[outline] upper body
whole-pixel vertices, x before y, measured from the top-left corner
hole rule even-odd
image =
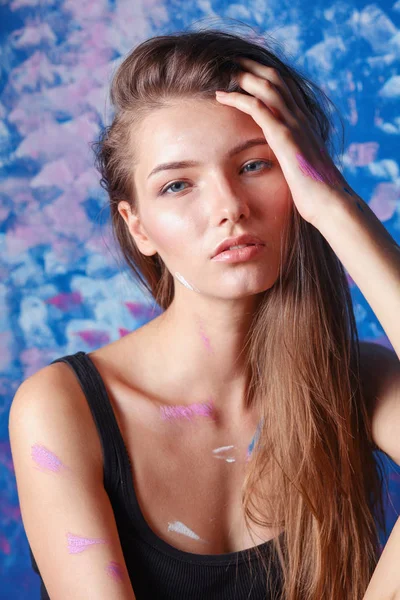
[[[131,462],[136,496],[145,520],[155,534],[174,548],[198,555],[237,552],[268,540],[280,532],[259,528],[254,541],[246,534],[240,500],[240,492],[246,466],[246,452],[258,422],[250,416],[241,428],[221,425],[209,419],[180,422],[160,420],[160,406],[169,401],[168,378],[156,353],[155,320],[118,341],[89,354],[104,382]],[[62,363],[55,363],[42,369],[22,383],[14,400],[10,416],[10,436],[23,521],[32,550],[51,598],[85,598],[89,588],[95,598],[135,598],[129,577],[117,582],[105,574],[104,565],[111,560],[124,567],[125,563],[111,502],[104,488],[102,450],[98,433],[82,389],[70,368]],[[398,445],[392,424],[400,418],[398,403],[400,372],[398,360],[394,353],[380,346],[361,342],[363,387],[369,399],[375,444],[397,461],[400,457],[393,455]],[[57,448],[57,454],[70,469],[68,476],[57,477],[49,473],[40,483],[28,464],[30,447],[39,441],[47,447]],[[80,560],[66,554],[65,545],[56,543],[71,529],[78,534],[87,532],[88,537],[106,539],[112,542],[80,556]],[[235,463],[216,459],[211,450],[231,445]],[[182,522],[198,535],[198,540],[168,528],[167,523]],[[181,389],[186,390],[185,382],[181,381]],[[152,372],[158,374],[157,378],[149,377]],[[70,578],[73,567],[73,586]]]
[[[169,373],[162,368],[168,358],[157,355],[156,319],[116,342],[88,354],[101,376],[131,463],[134,490],[143,518],[154,534],[170,546],[161,548],[162,553],[177,549],[189,554],[178,555],[178,561],[195,565],[208,564],[197,557],[208,555],[225,555],[220,571],[234,581],[237,559],[243,550],[266,543],[281,530],[255,528],[253,541],[244,525],[240,496],[249,448],[257,429],[256,415],[250,413],[241,425],[201,416],[191,419],[164,419],[160,417],[161,409],[169,405],[174,392],[168,382]],[[89,588],[96,598],[133,598],[134,578],[138,576],[138,598],[147,598],[142,589],[143,582],[151,573],[144,574],[147,558],[139,541],[134,549],[135,539],[124,540],[126,555],[122,549],[120,528],[128,525],[125,512],[121,517],[120,506],[113,505],[118,496],[106,489],[104,475],[104,456],[99,434],[83,390],[70,366],[57,362],[45,367],[23,382],[14,398],[10,415],[10,437],[23,522],[34,557],[50,598],[84,598]],[[56,473],[44,472],[39,479],[30,455],[34,446],[39,443],[48,449],[57,449],[55,454],[68,469]],[[66,554],[66,533],[108,540],[92,551],[75,556]],[[104,567],[112,561],[125,569],[128,576],[119,582],[108,577]],[[169,589],[180,585],[166,578],[162,598],[174,598]],[[215,598],[232,598],[224,595],[218,580],[207,582],[215,588]],[[174,561],[166,556],[164,566],[173,580]],[[207,581],[194,583],[200,598]],[[129,486],[129,477],[121,470],[115,480],[127,479],[124,486]],[[131,559],[136,558],[142,572],[137,573]],[[178,387],[186,391],[188,386],[182,378]],[[178,530],[181,523],[188,528],[189,534]],[[193,573],[184,572],[185,579],[193,579]],[[243,565],[247,575],[248,565]],[[71,567],[74,575],[71,583]]]

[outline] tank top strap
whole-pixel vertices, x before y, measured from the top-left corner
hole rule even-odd
[[[119,488],[130,470],[129,458],[104,382],[94,363],[84,351],[79,351],[74,354],[66,355],[55,360],[50,363],[63,362],[69,365],[74,372],[86,397],[100,438],[103,456],[103,477],[105,490],[110,494],[121,492]]]

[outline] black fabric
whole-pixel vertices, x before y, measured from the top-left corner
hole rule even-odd
[[[84,351],[61,357],[52,362],[65,362],[72,368],[87,398],[99,435],[103,452],[104,470],[104,486],[112,505],[124,556],[134,592],[137,600],[274,600],[279,598],[281,590],[281,570],[276,558],[272,563],[272,569],[268,577],[268,592],[266,575],[254,549],[218,555],[204,555],[185,552],[175,548],[157,536],[151,529],[143,517],[135,493],[130,460],[103,381],[95,365]],[[49,599],[34,557],[30,548],[32,566],[41,579],[41,599]],[[272,541],[257,546],[265,556],[272,551]]]

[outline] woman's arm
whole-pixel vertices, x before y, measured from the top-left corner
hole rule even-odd
[[[315,226],[325,238],[365,297],[388,337],[399,359],[400,359],[400,247],[390,235],[384,226],[365,202],[357,195],[357,203],[347,201],[339,196],[336,204],[326,206],[325,213],[321,213]]]
[[[372,434],[374,443],[398,465],[400,465],[400,362],[395,353],[389,349],[375,343],[361,342],[360,346],[362,358],[362,378],[365,396],[368,400],[372,425]],[[400,600],[398,591],[400,580],[400,519],[398,519],[394,526],[382,553],[369,584],[363,600]]]
[[[362,600],[400,600],[400,588],[399,584],[400,580],[400,517],[396,522],[381,555],[365,594]]]
[[[400,374],[399,364],[400,352],[400,249],[370,208],[358,197],[362,211],[353,203],[339,203],[327,211],[325,218],[321,218],[316,226],[331,246],[365,297],[384,329],[395,351],[397,358],[393,357],[394,369],[393,374],[397,369],[397,385],[391,377],[392,384],[380,398],[372,418],[372,427],[379,439],[376,443],[383,450],[389,454],[394,461],[400,464]],[[398,519],[390,535],[362,600],[400,600],[400,519]]]
[[[46,367],[23,382],[18,389],[11,406],[9,421],[9,433],[23,523],[35,559],[51,600],[86,600],[91,597],[100,600],[135,600],[134,594],[122,551],[112,508],[103,484],[102,466],[93,451],[94,427],[89,408],[79,401],[64,376],[65,365],[55,364]]]

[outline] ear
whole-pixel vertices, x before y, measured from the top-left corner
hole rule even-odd
[[[120,201],[118,205],[118,211],[126,223],[130,233],[132,236],[140,252],[147,256],[151,256],[157,253],[157,250],[155,249],[153,244],[146,234],[143,224],[141,223],[139,215],[131,210],[130,204],[126,201]]]

